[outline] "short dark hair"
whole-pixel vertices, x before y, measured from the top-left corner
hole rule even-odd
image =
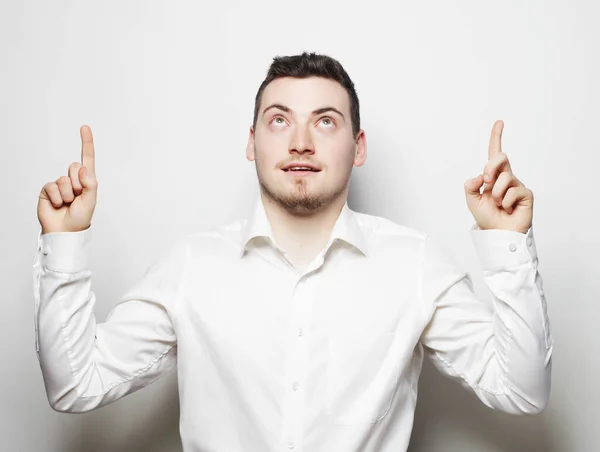
[[[353,135],[356,136],[360,130],[360,124],[359,101],[352,81],[342,65],[335,59],[325,55],[303,52],[301,55],[274,57],[266,77],[260,86],[255,98],[253,125],[255,129],[258,116],[262,94],[266,86],[271,82],[276,79],[284,77],[305,78],[316,76],[336,81],[342,85],[349,94],[351,119]]]

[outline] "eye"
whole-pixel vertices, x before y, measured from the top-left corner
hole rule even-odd
[[[271,119],[270,124],[272,124],[278,126],[284,126],[286,123],[285,118],[284,118],[281,116],[275,116],[275,117]]]
[[[321,124],[326,128],[330,128],[335,127],[335,123],[332,118],[328,117],[323,117],[322,119],[321,117],[320,124]]]

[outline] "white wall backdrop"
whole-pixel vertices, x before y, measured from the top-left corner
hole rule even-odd
[[[494,412],[428,365],[424,366],[411,451],[556,452],[592,452],[600,445],[597,380],[600,376],[598,318],[600,314],[599,214],[600,90],[600,8],[595,1],[338,1],[71,1],[20,0],[0,3],[0,293],[2,297],[0,436],[3,450],[30,452],[179,451],[178,400],[175,373],[107,407],[82,415],[58,414],[48,406],[35,352],[31,266],[37,243],[36,199],[43,184],[65,174],[70,163],[80,159],[79,126],[89,123],[95,136],[99,195],[94,222],[92,290],[98,295],[96,317],[102,321],[120,294],[136,281],[154,256],[180,234],[227,222],[248,213],[248,204],[258,192],[253,165],[245,160],[244,152],[256,91],[273,57],[315,50],[340,59],[357,86],[369,152],[367,164],[353,173],[350,207],[426,231],[445,243],[474,278],[481,298],[488,297],[468,231],[473,221],[464,201],[463,182],[481,171],[486,161],[489,135],[494,119],[505,120],[503,143],[517,177],[535,192],[534,227],[555,343],[552,397],[546,412],[534,417],[512,417]]]

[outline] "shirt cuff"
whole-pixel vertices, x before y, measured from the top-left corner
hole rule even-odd
[[[533,233],[533,226],[524,234],[517,231],[496,229],[482,230],[476,224],[470,232],[478,256],[483,266],[483,270],[497,270],[520,266],[529,263],[537,265],[538,259],[537,251]]]
[[[75,232],[52,232],[44,234],[40,231],[38,239],[38,253],[41,253],[41,266],[53,271],[68,273],[73,273],[84,270],[89,268],[89,263],[90,247],[92,236],[91,224],[86,230]]]

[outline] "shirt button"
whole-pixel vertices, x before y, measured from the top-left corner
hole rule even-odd
[[[544,292],[541,288],[539,291],[539,295],[542,297],[544,296]]]
[[[43,254],[46,255],[50,254],[49,253],[49,252],[48,248],[44,248],[43,250]]]
[[[516,251],[517,247],[518,246],[514,243],[510,243],[509,248],[510,251],[512,252]]]
[[[530,237],[528,237],[526,241],[527,245],[531,247],[533,243],[533,239]]]
[[[293,449],[295,446],[294,442],[293,441],[289,441],[288,443],[288,447],[289,449]]]
[[[302,337],[304,334],[304,332],[302,328],[299,328],[298,331],[297,335],[300,337]]]
[[[292,387],[294,391],[298,390],[299,386],[299,383],[298,382],[294,382]]]

